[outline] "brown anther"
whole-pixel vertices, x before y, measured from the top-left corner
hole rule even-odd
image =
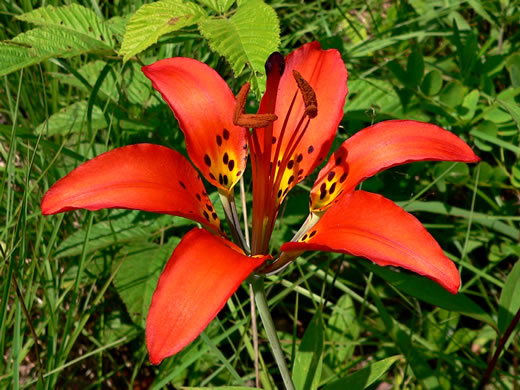
[[[293,77],[295,78],[296,82],[304,100],[305,108],[305,114],[307,114],[309,118],[313,118],[317,116],[318,111],[316,95],[315,92],[308,82],[307,82],[297,70],[293,70]]]
[[[267,114],[243,114],[238,117],[235,121],[234,119],[234,124],[238,126],[250,128],[259,128],[266,127],[273,121],[277,120],[277,116],[275,114],[271,114],[265,113]]]
[[[233,117],[233,123],[238,126],[250,128],[256,128],[265,127],[269,125],[273,121],[277,120],[277,115],[268,113],[260,114],[245,114],[245,108],[247,100],[247,96],[250,88],[250,84],[246,82],[242,87],[238,95],[234,112]]]

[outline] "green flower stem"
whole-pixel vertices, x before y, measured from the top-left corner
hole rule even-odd
[[[255,301],[271,347],[274,356],[284,383],[287,390],[294,390],[295,388],[292,380],[291,375],[286,363],[284,354],[281,348],[272,317],[271,316],[268,305],[264,287],[264,278],[261,276],[255,276],[251,282],[254,292]]]

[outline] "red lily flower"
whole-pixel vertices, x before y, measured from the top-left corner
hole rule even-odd
[[[311,192],[311,216],[292,242],[283,244],[281,257],[273,263],[268,252],[268,245],[280,205],[292,188],[311,173],[327,155],[342,116],[347,89],[347,71],[337,50],[324,51],[317,42],[304,45],[284,58],[276,52],[266,62],[267,86],[257,114],[244,113],[249,85],[244,86],[236,99],[223,79],[205,64],[189,58],[171,58],[143,67],[143,71],[170,106],[184,132],[189,156],[204,177],[220,191],[233,236],[241,248],[225,238],[221,225],[196,170],[177,152],[159,145],[143,144],[123,147],[103,154],[85,163],[57,182],[44,196],[41,208],[45,215],[76,209],[127,208],[182,216],[200,222],[206,229],[194,229],[185,236],[172,255],[161,275],[148,312],[146,338],[151,362],[157,364],[185,347],[207,326],[242,282],[254,271],[264,273],[277,271],[306,249],[342,252],[368,258],[378,264],[399,266],[429,277],[454,294],[458,290],[460,279],[456,268],[417,219],[383,196],[353,189],[363,180],[386,168],[414,161],[443,160],[470,162],[480,161],[468,145],[451,133],[434,125],[412,121],[386,121],[367,128],[347,140],[331,157],[319,174]],[[248,147],[252,154],[253,208],[251,248],[243,240],[233,201],[233,188],[246,169]]]

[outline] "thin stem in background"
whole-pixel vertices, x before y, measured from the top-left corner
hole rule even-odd
[[[267,336],[270,345],[284,383],[286,390],[295,390],[291,375],[286,363],[284,354],[281,348],[280,342],[278,338],[272,317],[270,313],[264,287],[264,278],[260,276],[254,279],[251,284],[254,291],[254,295],[260,317],[264,326]]]
[[[506,330],[500,339],[496,350],[491,360],[488,365],[487,369],[482,378],[476,390],[482,390],[486,384],[489,380],[491,374],[495,367],[499,357],[501,353],[504,348],[506,343],[520,320],[520,307],[515,316]]]
[[[254,357],[255,379],[255,386],[259,388],[260,387],[259,374],[259,361],[258,338],[258,333],[256,317],[256,308],[254,299],[255,295],[254,290],[252,284],[249,284],[250,296],[251,312],[251,316],[253,337]]]

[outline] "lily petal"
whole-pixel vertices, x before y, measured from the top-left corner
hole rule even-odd
[[[456,293],[460,285],[460,279],[457,269],[452,261],[447,258],[438,244],[417,219],[388,199],[380,195],[362,191],[356,191],[342,196],[338,203],[325,212],[319,222],[297,242],[290,242],[283,245],[281,251],[289,251],[320,250],[330,252],[348,253],[355,256],[364,257],[382,266],[391,265],[401,267],[425,276],[435,281],[451,293]]]
[[[169,58],[141,68],[144,73],[152,82],[154,88],[159,91],[174,113],[185,136],[188,154],[193,162],[209,182],[222,189],[227,190],[231,189],[240,178],[244,171],[247,160],[247,142],[245,129],[234,125],[232,120],[236,99],[224,80],[211,68],[202,62],[188,58]]]
[[[159,278],[158,284],[153,296],[147,319],[146,330],[146,341],[151,363],[158,364],[164,359],[178,352],[197,337],[222,308],[226,302],[253,270],[262,264],[270,256],[248,257],[233,243],[213,235],[202,229],[195,228],[186,234],[175,250]]]
[[[288,191],[312,172],[315,168],[327,155],[342,117],[347,90],[347,71],[338,50],[322,50],[319,42],[313,42],[305,45],[286,56],[283,74],[278,82],[271,84],[279,86],[276,96],[273,91],[267,90],[261,104],[261,113],[274,104],[275,108],[274,112],[278,118],[273,124],[272,143],[272,156],[281,162],[286,155],[287,162],[279,188],[282,195],[286,195]],[[298,71],[313,89],[316,95],[317,105],[317,116],[312,119],[300,140],[291,147],[291,138],[294,142],[298,137],[296,129],[305,112],[304,100],[293,75],[294,70]],[[296,98],[288,119],[287,114],[292,101],[296,94]],[[258,134],[263,141],[265,131]],[[302,132],[307,119],[298,131]],[[272,78],[276,77],[276,72],[272,71]],[[275,156],[278,148],[279,155]],[[283,131],[286,118],[287,122]],[[261,140],[260,145],[265,143]]]
[[[84,163],[54,184],[43,197],[41,207],[42,213],[46,215],[78,209],[98,210],[104,208],[123,208],[175,215],[195,220],[215,232],[220,231],[220,222],[208,197],[201,179],[191,164],[179,153],[166,147],[152,144],[137,144],[114,149]]]
[[[329,207],[338,197],[342,193],[350,193],[363,180],[391,167],[417,161],[445,161],[478,162],[479,158],[464,141],[452,133],[432,124],[408,120],[390,120],[373,125],[360,131],[345,141],[331,156],[328,162],[321,170],[311,192],[311,211],[322,211]]]

